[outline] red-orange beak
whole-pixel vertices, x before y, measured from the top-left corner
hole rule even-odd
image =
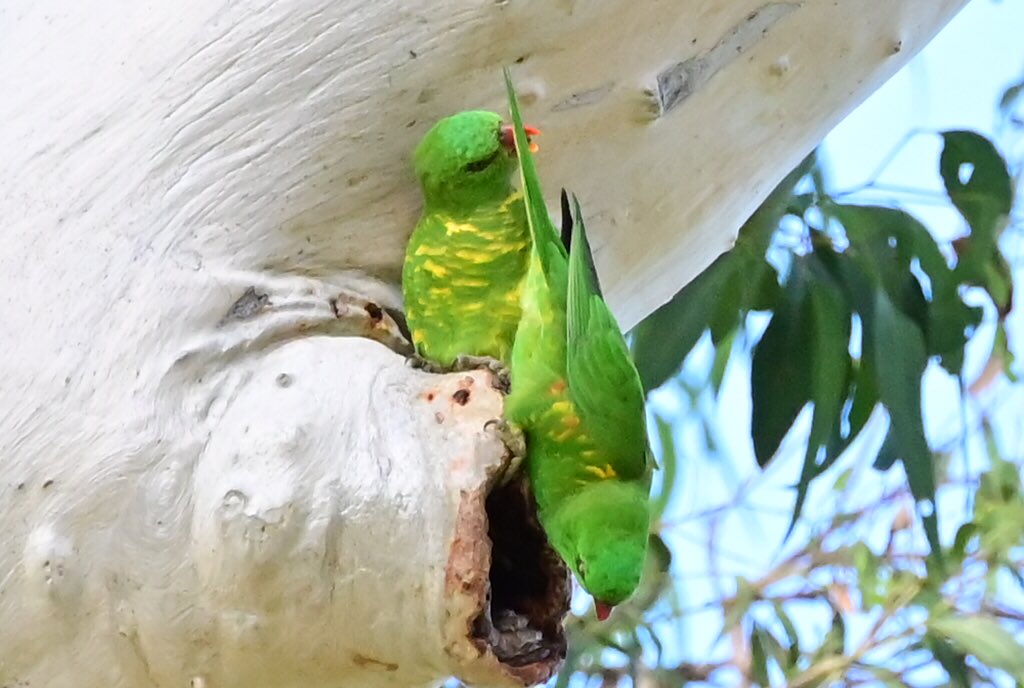
[[[516,154],[515,145],[514,127],[510,124],[501,125],[500,134],[500,138],[501,142],[513,155]],[[524,125],[524,130],[527,136],[529,143],[530,152],[535,153],[539,150],[539,146],[532,141],[532,137],[538,136],[541,134],[540,130],[532,126]]]
[[[603,622],[603,621],[607,620],[613,610],[614,606],[595,599],[595,612],[598,620]]]

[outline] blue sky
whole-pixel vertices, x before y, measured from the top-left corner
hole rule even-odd
[[[747,362],[734,357],[716,411],[718,455],[706,456],[703,432],[695,423],[680,423],[676,443],[686,458],[669,519],[683,522],[671,535],[684,609],[697,607],[732,590],[736,575],[758,577],[777,559],[793,496],[790,487],[798,475],[806,433],[794,432],[769,470],[761,475],[754,462],[749,433],[750,394]],[[993,137],[996,123],[996,101],[1004,88],[1024,76],[1024,2],[974,0],[910,63],[836,127],[821,147],[827,177],[835,190],[854,189],[874,177],[880,164],[902,139],[915,130],[973,129]],[[961,235],[964,226],[956,212],[927,195],[943,193],[937,170],[941,142],[937,134],[914,135],[877,179],[886,185],[921,190],[924,194],[869,190],[850,197],[855,202],[898,203],[921,218],[941,239]],[[938,370],[930,370],[925,380],[926,426],[933,447],[959,435],[963,419],[957,382]],[[884,418],[874,418],[874,427],[830,474],[833,478],[846,467],[861,465],[854,479],[863,484],[854,492],[867,501],[904,478],[897,469],[883,476],[864,466],[864,453],[873,453],[883,439]],[[721,617],[716,609],[686,617],[675,643],[683,658],[706,659]],[[708,576],[707,523],[687,518],[730,501],[741,484],[749,484],[748,509],[731,509],[719,520],[715,540],[722,553],[713,567],[718,575]],[[1024,396],[1019,389],[1009,399],[1018,422],[1004,432],[1004,452],[1019,457],[1024,451],[1024,423],[1019,423]],[[982,329],[968,354],[967,377],[977,374],[987,358],[992,328]],[[808,515],[830,513],[836,506],[828,477],[808,501]],[[967,498],[962,494],[947,493],[940,502],[940,515],[947,521],[946,534],[954,528]],[[679,394],[664,390],[653,398],[656,409],[684,412]],[[800,618],[801,632],[816,634],[827,629],[829,617],[810,613]],[[1024,321],[1018,311],[1011,320],[1011,344],[1023,360]],[[1008,251],[1018,286],[1023,283],[1024,246]],[[692,369],[710,365],[709,357],[697,350],[687,365]],[[866,539],[886,535],[893,514],[882,514],[878,534],[865,533]],[[847,624],[854,636],[870,619],[852,619]]]

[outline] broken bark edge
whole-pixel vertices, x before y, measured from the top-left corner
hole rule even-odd
[[[527,686],[545,682],[557,672],[565,657],[567,644],[562,622],[569,608],[571,586],[567,568],[549,545],[537,520],[535,506],[524,476],[520,475],[506,483],[492,488],[461,492],[454,537],[446,569],[445,590],[449,612],[447,651],[463,669],[457,677],[466,682],[493,681],[496,671],[518,685]]]

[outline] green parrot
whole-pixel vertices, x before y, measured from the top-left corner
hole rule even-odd
[[[520,285],[526,272],[530,239],[521,192],[514,191],[511,180],[517,166],[513,132],[497,113],[477,110],[461,112],[438,121],[424,136],[414,152],[414,166],[424,195],[424,208],[407,246],[402,282],[406,316],[417,355],[443,367],[477,367],[491,359],[507,363],[520,317]],[[540,133],[534,128],[524,128],[529,137]]]
[[[558,236],[546,209],[508,70],[505,74],[519,158],[526,212],[531,237],[529,263],[521,295],[522,316],[511,354],[512,389],[506,401],[506,417],[525,432],[528,474],[542,525],[553,547],[573,570],[583,587],[594,597],[598,617],[602,620],[637,588],[645,563],[650,522],[649,494],[652,466],[647,440],[644,401],[640,380],[618,324],[601,295],[578,203],[571,213],[567,196],[562,192],[562,233]]]

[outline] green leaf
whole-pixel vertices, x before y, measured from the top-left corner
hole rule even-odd
[[[880,352],[875,361],[880,398],[889,412],[894,446],[904,466],[911,492],[918,503],[925,501],[931,503],[931,509],[923,517],[924,528],[936,562],[941,556],[935,500],[935,479],[931,453],[924,435],[921,402],[921,381],[927,362],[924,339],[920,330],[911,319],[896,309],[883,291],[877,291],[875,296],[873,341],[876,352]]]
[[[995,251],[999,232],[1004,226],[1012,204],[1012,182],[1006,163],[990,140],[979,134],[967,131],[948,131],[943,133],[944,145],[940,160],[940,173],[950,199],[971,228],[970,237],[957,242],[958,264],[956,270],[959,281],[984,286],[986,265],[990,262]]]
[[[635,593],[624,604],[637,615],[634,625],[643,615],[661,596],[666,589],[672,583],[670,572],[672,561],[671,551],[660,536],[652,533],[649,538],[647,556],[640,583]]]
[[[1005,671],[1019,681],[1024,679],[1024,647],[1001,625],[993,618],[979,615],[969,616],[959,616],[947,615],[931,619],[928,623],[930,632],[949,641],[952,645],[967,654],[972,655],[984,665]]]
[[[757,589],[743,578],[737,578],[737,589],[734,597],[723,604],[724,617],[723,626],[719,638],[723,637],[740,623],[757,597]]]
[[[738,254],[735,249],[720,256],[704,271],[688,284],[668,302],[645,319],[633,331],[632,350],[645,391],[654,390],[677,373],[687,355],[708,327],[716,307],[718,294],[733,278]]]
[[[775,269],[769,264],[765,262],[756,280],[751,280],[749,287],[752,291],[747,296],[746,309],[750,311],[773,311],[782,298],[783,292],[778,280],[779,276]]]
[[[749,269],[755,267],[755,261],[745,260],[741,257],[739,247],[734,247],[736,254],[732,262],[733,269],[728,276],[719,283],[717,291],[713,298],[713,306],[710,311],[707,325],[710,332],[713,345],[718,346],[732,333],[736,330],[740,314],[743,309],[749,287],[747,282],[738,278],[737,263],[742,262]]]
[[[754,349],[751,375],[752,397],[752,432],[755,455],[759,465],[764,467],[774,455],[798,414],[810,399],[811,373],[809,343],[806,335],[809,323],[806,266],[803,260],[796,260],[787,284],[785,300],[775,312],[763,336]]]
[[[950,684],[959,688],[971,688],[971,683],[965,655],[956,651],[948,641],[931,633],[927,633],[924,638],[924,644],[949,676]]]
[[[865,543],[856,543],[852,548],[852,560],[857,573],[858,586],[861,594],[861,604],[865,610],[870,609],[883,601],[885,594],[879,576],[878,566],[879,562],[877,557]]]
[[[964,304],[958,290],[958,282],[931,234],[917,219],[902,210],[875,206],[837,205],[833,210],[845,228],[850,245],[847,252],[857,264],[863,274],[860,279],[881,286],[895,305],[914,320],[925,334],[928,354],[939,356],[942,364],[951,374],[958,374],[962,366],[967,331],[977,326],[982,311]],[[931,300],[925,298],[921,284],[911,270],[914,261],[928,279]]]
[[[765,646],[765,639],[766,631],[755,622],[752,626],[750,639],[751,657],[750,669],[751,673],[751,677],[756,684],[767,687],[771,685],[768,672],[768,666],[767,662],[768,658]]]
[[[990,140],[976,132],[966,131],[947,131],[942,133],[944,145],[940,158],[940,173],[950,199],[970,225],[972,232],[990,233],[994,230],[1001,217],[1009,214],[1012,203],[1012,183],[1006,162]]]
[[[1011,267],[1001,254],[995,252],[992,259],[985,267],[986,272],[984,286],[997,309],[997,313],[1000,319],[1006,318],[1012,306],[1013,286],[1013,277]]]
[[[815,656],[816,660],[828,657],[838,656],[844,654],[846,632],[844,620],[840,612],[834,609],[833,613],[832,624],[822,643],[816,651]]]
[[[674,489],[677,474],[678,464],[676,448],[672,425],[659,415],[655,414],[654,419],[657,431],[660,450],[661,480],[659,492],[652,499],[651,511],[652,515],[652,523],[657,523],[666,508]]]
[[[679,370],[686,356],[707,329],[711,330],[713,342],[717,345],[735,330],[741,313],[749,309],[763,310],[773,307],[780,294],[775,271],[766,261],[765,255],[775,231],[793,196],[793,189],[807,174],[816,170],[816,155],[812,152],[786,176],[744,224],[734,248],[722,255],[664,305],[639,324],[633,331],[632,346],[634,357],[645,390],[650,391],[660,386]]]
[[[948,553],[956,564],[962,563],[967,554],[968,549],[978,532],[978,525],[971,521],[968,521],[959,527],[955,536],[953,544]]]
[[[709,377],[712,389],[717,393],[720,389],[731,358],[735,340],[736,330],[734,329],[723,341],[716,345],[714,357]]]
[[[873,468],[883,472],[888,470],[900,459],[896,443],[896,438],[891,425],[879,450],[875,460],[873,463]]]
[[[829,466],[839,454],[826,458],[823,464],[818,463],[817,458],[821,449],[827,445],[834,429],[841,423],[841,414],[847,391],[850,362],[848,350],[851,333],[851,313],[841,289],[824,267],[812,255],[808,259],[813,280],[809,286],[809,323],[811,330],[805,335],[811,338],[811,399],[814,405],[811,430],[800,478],[796,487],[797,494],[790,523],[785,538],[789,536],[799,518],[810,482]]]
[[[784,663],[780,661],[780,667],[788,678],[798,668],[798,664],[800,657],[800,650],[799,637],[794,624],[789,616],[786,612],[784,606],[781,602],[776,600],[773,605],[779,621],[786,633],[786,639],[788,643],[786,662]]]
[[[849,416],[849,428],[848,441],[852,441],[864,427],[878,403],[879,397],[877,378],[873,363],[874,353],[874,342],[862,337],[862,355],[857,367],[854,378],[855,386],[853,401]]]

